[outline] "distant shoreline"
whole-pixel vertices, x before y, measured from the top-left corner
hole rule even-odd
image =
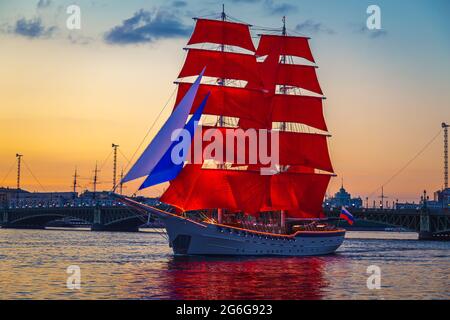
[[[418,240],[418,233],[414,232],[409,232],[387,231],[347,231],[345,239],[360,239],[365,240],[363,239],[372,240]]]

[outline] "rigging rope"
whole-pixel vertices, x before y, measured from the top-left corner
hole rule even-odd
[[[151,215],[150,213],[145,210],[142,210],[143,213],[141,213],[141,210],[135,209],[134,210],[130,207],[127,204],[125,207],[126,211],[127,210],[137,217],[148,226]],[[156,233],[166,240],[169,241],[168,236],[166,231],[156,230],[160,228],[154,228],[155,232]],[[146,218],[144,217],[147,216]]]
[[[119,152],[125,160],[125,162],[126,160],[128,164],[130,161],[126,155],[119,149],[118,148]]]
[[[135,150],[131,158],[129,159],[119,150],[121,154],[127,161],[124,171],[126,172],[130,164],[134,159],[137,153],[141,148],[148,136],[152,131],[154,127],[164,111],[175,94],[177,89],[177,87],[175,87],[170,96],[159,113],[150,127],[147,131],[145,135],[138,146]],[[113,186],[112,191],[116,190],[120,183],[120,181],[118,181],[114,187]],[[133,194],[135,194],[140,190],[138,190]]]
[[[129,160],[125,168],[125,171],[133,160],[139,150],[140,149],[150,133],[153,129],[163,112],[166,108],[170,101],[173,97],[176,91],[177,87],[175,87],[172,93],[167,101],[150,127],[142,140],[139,145],[134,152],[132,156]]]
[[[298,35],[302,37],[307,37],[308,39],[308,36],[302,33],[292,29],[286,29],[290,32],[288,33],[293,33]]]
[[[12,171],[15,166],[16,162],[17,161],[14,161],[9,169],[7,173],[2,180],[0,184],[0,185],[4,185],[3,184],[9,175]]]
[[[26,168],[34,179],[39,185],[41,189],[45,192],[46,192],[46,190],[40,182],[33,173],[25,160],[22,157],[22,162],[24,163]]]
[[[98,170],[99,173],[103,168],[109,159],[113,152],[113,151],[112,149],[106,158],[102,163],[99,169]]]
[[[367,196],[370,197],[373,195],[382,188],[389,184],[389,183],[399,175],[415,160],[435,141],[440,134],[441,134],[442,130],[438,130],[440,131],[435,135],[433,137],[421,150],[393,175],[384,183],[379,187]]]

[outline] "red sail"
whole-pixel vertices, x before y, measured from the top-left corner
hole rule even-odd
[[[278,62],[278,56],[274,55],[269,55],[264,62],[257,63],[257,65],[261,75],[264,75],[263,80],[264,87],[270,94],[274,94],[276,85],[283,85],[299,87],[319,94],[323,94],[317,78],[316,67],[303,65],[291,64],[282,64]],[[250,85],[255,86],[251,81]]]
[[[277,68],[279,64],[279,55],[270,55],[262,62],[258,62],[257,67],[261,75],[263,75],[262,79],[262,83],[263,87],[267,92],[268,98],[275,93],[275,86],[276,82]],[[246,87],[255,87],[258,83],[249,82]]]
[[[281,85],[296,86],[319,94],[323,94],[321,89],[317,77],[315,67],[311,66],[300,65],[290,64],[279,64],[276,70],[274,75],[275,83]]]
[[[308,38],[302,37],[287,36],[275,35],[261,35],[260,40],[256,54],[258,56],[270,55],[274,54],[280,56],[278,55],[283,55],[296,56],[304,58],[312,62],[315,62],[310,49],[308,41]]]
[[[244,171],[229,170],[225,171],[222,171],[221,175],[227,180],[233,192],[234,200],[238,207],[234,209],[251,215],[259,213],[264,206],[265,208],[265,203],[270,202],[270,176],[264,176],[260,175],[259,171]]]
[[[285,95],[277,94],[272,99],[272,111],[271,120],[274,122],[291,122],[302,123],[315,128],[325,131],[327,131],[327,127],[323,115],[323,99],[320,97],[293,95]]]
[[[255,122],[261,126],[270,122],[270,114],[267,102],[262,91],[236,87],[201,84],[198,90],[196,98],[193,104],[193,109],[190,114],[194,113],[195,109],[201,102],[208,92],[211,93],[203,113],[213,115],[219,115],[244,119]],[[190,87],[190,83],[179,83],[177,96],[175,106],[179,103]]]
[[[188,158],[194,163],[199,163],[205,160],[214,160],[218,162],[228,162],[241,165],[252,164],[258,164],[266,165],[266,163],[261,163],[259,143],[260,136],[257,132],[240,129],[209,127],[203,126],[203,139],[202,148],[195,149],[196,144],[199,139],[195,138],[191,150],[191,156]],[[327,136],[323,135],[282,131],[278,132],[279,136],[279,161],[275,164],[288,165],[299,165],[331,172],[333,171],[327,145]],[[272,154],[275,150],[271,151],[271,133],[269,133],[267,139],[267,156],[274,158]],[[202,150],[202,154],[194,154],[194,150]],[[229,155],[233,155],[232,159]]]
[[[333,172],[327,145],[327,135],[281,131],[272,131],[268,133],[266,157],[273,160],[271,142],[275,134],[279,134],[279,160],[275,163],[286,167],[286,171],[273,176],[261,175],[259,169],[269,165],[261,163],[260,147],[261,135],[257,133],[249,139],[245,130],[220,127],[204,127],[193,140],[190,160],[199,163],[210,159],[232,163],[232,167],[245,166],[246,170],[224,169],[202,169],[200,164],[187,164],[178,176],[170,182],[170,186],[162,196],[161,201],[171,204],[185,211],[220,208],[250,214],[266,211],[284,210],[291,218],[323,218],[322,202],[330,178],[329,174],[316,174],[316,169]],[[315,97],[275,94],[276,85],[291,86],[322,94],[314,66],[283,64],[279,62],[280,55],[295,56],[314,62],[307,38],[284,36],[262,35],[256,55],[198,49],[189,49],[184,65],[178,78],[195,76],[206,66],[205,76],[210,77],[248,81],[245,88],[230,87],[204,84],[200,86],[194,106],[210,91],[211,97],[203,113],[239,118],[239,127],[272,129],[272,122],[285,122],[300,123],[326,131],[327,127],[324,121],[322,99]],[[188,44],[211,43],[235,46],[255,52],[247,25],[199,18],[193,34]],[[190,85],[180,82],[177,100],[177,105]],[[199,138],[203,138],[202,155],[194,155]],[[268,55],[263,63],[256,63],[256,56]],[[217,139],[223,139],[221,143],[214,143]],[[227,158],[232,150],[235,155]],[[258,91],[264,87],[264,92]]]
[[[210,169],[201,169],[200,166],[187,165],[178,177],[171,181],[170,186],[162,196],[161,201],[171,204],[186,211],[205,209],[221,208],[243,212],[249,214],[261,211],[286,210],[293,213],[289,217],[320,217],[322,209],[322,202],[330,177],[329,175],[310,174],[284,173],[271,176],[262,176],[258,172],[234,170]]]
[[[198,19],[192,36],[187,45],[202,43],[211,43],[235,46],[237,46],[248,50],[254,52],[255,50],[251,37],[248,25],[244,24],[226,21],[203,19]]]
[[[261,82],[255,56],[251,55],[236,53],[195,49],[189,49],[185,63],[178,77],[180,78],[198,75],[202,71],[205,66],[206,68],[204,75],[206,76],[229,79],[244,80],[253,83],[256,87]]]
[[[233,193],[228,182],[225,178],[222,170],[210,170],[206,171],[201,169],[200,165],[187,165],[175,179],[171,181],[169,187],[160,198],[160,201],[170,204],[185,211],[204,209],[222,208],[235,209],[239,207],[235,202]]]
[[[284,173],[271,176],[271,205],[265,208],[267,211],[280,210],[288,210],[288,216],[292,217],[305,218],[308,214],[310,218],[319,217],[322,210],[322,206],[323,198],[329,182],[330,176],[319,174],[305,174]]]
[[[314,134],[290,132],[280,132],[279,141],[280,163],[288,165],[300,165],[315,168],[333,173],[333,169],[328,151],[327,136],[318,134]]]

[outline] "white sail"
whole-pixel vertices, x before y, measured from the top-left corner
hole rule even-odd
[[[151,172],[172,144],[171,137],[172,133],[174,130],[183,128],[185,124],[197,93],[199,85],[205,70],[205,67],[196,80],[165,123],[157,134],[136,162],[123,179],[122,182],[123,183],[146,176]]]

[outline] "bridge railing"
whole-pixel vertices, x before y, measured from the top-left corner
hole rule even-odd
[[[85,207],[89,208],[94,207],[99,207],[97,206],[103,207],[112,206],[110,207],[119,206],[124,206],[126,205],[118,201],[110,200],[101,200],[97,201],[93,200],[88,200],[86,201],[78,201],[56,202],[49,202],[27,201],[20,201],[17,203],[10,203],[7,207],[7,209],[16,209],[39,208],[55,208],[76,207],[78,208]]]

